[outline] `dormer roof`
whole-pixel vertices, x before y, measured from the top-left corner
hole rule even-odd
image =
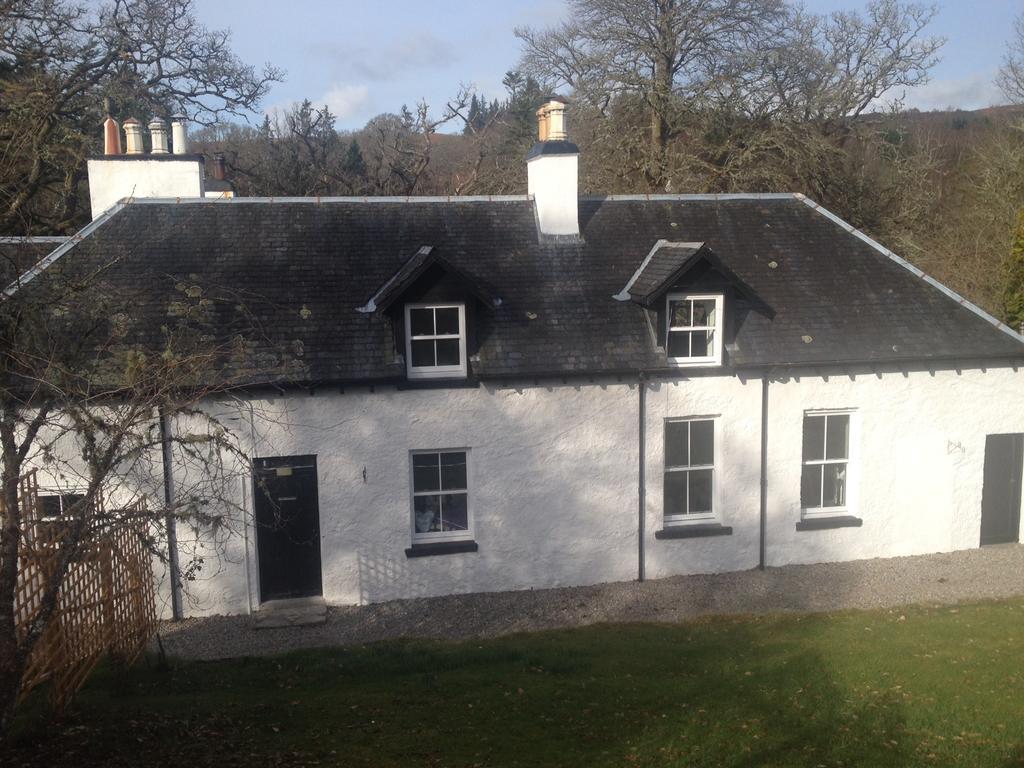
[[[424,245],[419,248],[375,293],[358,311],[365,313],[386,311],[408,291],[431,267],[435,265],[458,282],[487,308],[495,308],[501,305],[501,300],[493,289],[478,277],[473,276],[460,269],[437,253],[432,246]]]
[[[671,290],[685,281],[688,275],[695,272],[700,265],[705,265],[719,275],[723,281],[771,317],[772,311],[756,294],[752,288],[731,269],[703,242],[678,242],[658,240],[622,290],[612,298],[621,301],[631,301],[649,309]]]

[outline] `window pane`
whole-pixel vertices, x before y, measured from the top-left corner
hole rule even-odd
[[[687,514],[687,489],[686,472],[665,472],[664,477],[664,487],[663,512],[665,516]]]
[[[684,421],[670,421],[665,423],[665,467],[680,467],[689,465],[688,436],[690,424]]]
[[[707,420],[690,422],[690,465],[714,465],[714,421]]]
[[[468,494],[451,494],[442,496],[442,531],[468,531]]]
[[[434,335],[434,309],[410,309],[410,331],[412,336],[430,335]]]
[[[821,507],[821,493],[822,465],[813,465],[811,466],[803,466],[802,470],[801,489],[801,507],[807,509]]]
[[[441,489],[446,490],[459,490],[467,488],[466,461],[466,454],[463,452],[441,453]]]
[[[712,299],[696,300],[693,303],[693,326],[715,326],[716,318],[715,314],[716,302]]]
[[[824,474],[824,481],[822,507],[844,507],[846,503],[846,486],[847,464],[829,464],[823,466]]]
[[[827,436],[826,459],[848,459],[849,428],[850,417],[847,413],[842,415],[827,416]]]
[[[437,365],[448,366],[453,366],[460,365],[460,343],[458,339],[443,339],[435,342],[437,355]]]
[[[413,492],[434,491],[440,489],[439,455],[435,453],[429,454],[413,454]]]
[[[39,500],[43,517],[59,517],[61,513],[60,495],[40,495]]]
[[[713,470],[693,470],[689,472],[689,513],[706,513],[712,511],[712,492]]]
[[[686,332],[680,332],[669,332],[667,352],[668,357],[679,357],[684,358],[690,356],[689,341],[690,334]]]
[[[711,355],[711,333],[703,331],[700,331],[691,333],[691,357],[706,357]]]
[[[681,301],[670,301],[669,306],[670,326],[675,327],[687,327],[691,325],[691,302],[685,300]]]
[[[64,494],[62,497],[62,511],[66,514],[70,509],[74,505],[86,497],[82,494]]]
[[[458,308],[442,308],[436,310],[436,333],[440,335],[445,334],[459,334],[459,312]]]
[[[424,366],[429,367],[435,365],[435,342],[431,340],[421,341],[411,340],[412,362],[412,367],[419,367]]]
[[[803,424],[803,461],[824,459],[825,416],[805,416]]]
[[[414,518],[415,532],[420,533],[441,531],[441,497],[436,495],[414,497]]]

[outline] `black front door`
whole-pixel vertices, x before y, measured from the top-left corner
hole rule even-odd
[[[316,462],[315,455],[258,459],[254,460],[254,505],[259,563],[260,601],[322,595],[320,540]]]
[[[1019,540],[1022,462],[1024,462],[1024,434],[997,434],[987,436],[985,449],[981,533],[981,545],[1014,542]]]

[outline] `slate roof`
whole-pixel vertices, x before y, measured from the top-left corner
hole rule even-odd
[[[479,315],[480,356],[469,363],[476,377],[594,374],[666,368],[664,353],[656,347],[646,311],[631,302],[614,299],[659,240],[704,243],[772,312],[749,310],[737,317],[735,339],[726,348],[725,372],[753,366],[1024,358],[1024,343],[895,261],[795,195],[726,197],[597,198],[580,200],[581,241],[540,244],[532,201],[526,198],[464,199],[277,200],[135,201],[111,213],[58,260],[81,266],[107,259],[106,280],[139,294],[134,321],[141,327],[158,328],[184,286],[196,284],[247,303],[262,331],[253,344],[270,358],[292,349],[298,359],[287,375],[288,380],[345,382],[402,379],[404,374],[387,313],[358,311],[425,246],[469,279],[494,287],[501,304]]]

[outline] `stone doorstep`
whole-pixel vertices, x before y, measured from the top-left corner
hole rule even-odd
[[[267,629],[321,625],[325,623],[327,618],[327,606],[322,596],[296,599],[276,600],[263,603],[253,615],[253,628],[258,629]]]

